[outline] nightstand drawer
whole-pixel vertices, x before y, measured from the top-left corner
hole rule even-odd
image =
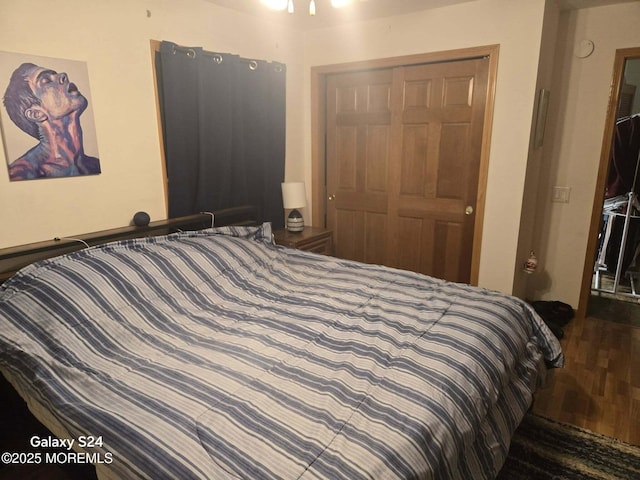
[[[323,228],[309,227],[305,227],[302,232],[294,233],[283,230],[279,230],[274,233],[275,242],[279,245],[306,251],[327,255],[333,255],[333,247],[332,232]]]
[[[296,248],[303,250],[326,255],[332,255],[333,251],[332,240],[332,236],[327,237],[308,242]]]

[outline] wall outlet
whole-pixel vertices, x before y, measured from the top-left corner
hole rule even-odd
[[[569,203],[570,197],[571,187],[554,186],[552,189],[552,202],[561,203]]]

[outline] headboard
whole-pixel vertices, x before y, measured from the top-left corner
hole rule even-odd
[[[88,245],[93,246],[102,244],[117,240],[149,236],[156,236],[165,235],[179,231],[199,230],[211,227],[214,219],[214,226],[237,225],[256,225],[256,209],[251,206],[240,206],[220,210],[210,213],[205,212],[197,214],[152,222],[145,226],[130,226],[77,235],[7,248],[0,249],[0,284],[10,277],[19,269],[33,262],[60,255],[84,248]]]

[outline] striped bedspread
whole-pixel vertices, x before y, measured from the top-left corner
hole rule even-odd
[[[507,454],[511,434],[532,402],[532,393],[541,382],[547,365],[562,366],[563,358],[558,342],[535,313],[521,300],[483,289],[454,284],[413,273],[326,257],[272,245],[270,224],[259,227],[227,228],[124,241],[87,249],[26,267],[0,288],[0,369],[51,413],[73,439],[89,435],[102,438],[102,445],[84,449],[116,479],[348,479],[494,479]]]

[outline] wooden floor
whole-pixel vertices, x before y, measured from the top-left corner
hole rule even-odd
[[[538,394],[534,402],[533,412],[542,416],[581,427],[640,446],[640,328],[597,318],[592,316],[584,319],[574,319],[565,329],[565,335],[561,342],[565,353],[566,367],[549,372],[546,385]]]

